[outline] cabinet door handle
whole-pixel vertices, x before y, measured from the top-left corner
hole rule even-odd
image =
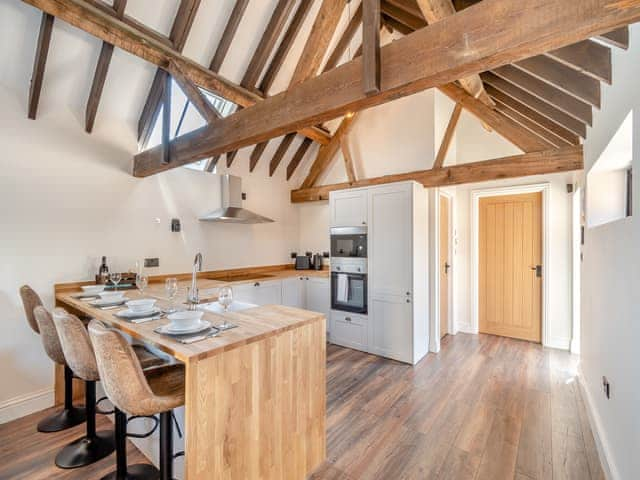
[[[350,322],[352,321],[351,317],[345,317],[345,321]]]
[[[255,282],[254,285],[254,287],[259,287],[260,285],[260,283],[259,282]]]
[[[411,303],[410,299],[406,299],[406,303]]]
[[[407,291],[406,294],[408,296],[412,295],[411,294],[411,292]]]
[[[366,225],[366,222],[364,221],[363,220],[362,225]]]

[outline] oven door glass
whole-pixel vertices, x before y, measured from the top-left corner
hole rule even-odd
[[[363,274],[337,273],[333,272],[331,276],[331,296],[332,304],[331,309],[366,314],[367,312],[367,276]]]
[[[344,234],[337,235],[331,235],[331,257],[344,257],[367,258],[367,236],[364,234],[354,234],[342,235]]]

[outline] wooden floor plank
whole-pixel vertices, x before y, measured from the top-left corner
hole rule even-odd
[[[430,354],[416,367],[331,345],[327,349],[327,461],[312,474],[311,480],[364,480],[395,479],[477,480],[604,479],[589,421],[575,378],[577,358],[569,354],[522,341],[485,335],[456,334],[443,337],[440,354]],[[48,479],[81,480],[100,477],[114,468],[114,456],[109,457],[88,468],[64,471],[54,467],[53,459],[60,448],[82,434],[82,426],[56,434],[42,434],[35,431],[36,422],[49,412],[45,411],[0,426],[0,466],[0,479]],[[145,462],[144,457],[130,444],[129,463]],[[99,415],[98,428],[112,428],[109,420]]]

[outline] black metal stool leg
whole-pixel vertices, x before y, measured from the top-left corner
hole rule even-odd
[[[69,444],[60,451],[56,457],[55,463],[58,467],[68,469],[82,467],[93,463],[107,456],[113,452],[115,448],[113,431],[106,431],[96,432],[96,389],[95,382],[91,381],[85,381],[85,387],[87,424],[86,436],[79,439]]]
[[[160,450],[159,454],[160,480],[173,480],[173,427],[172,412],[168,411],[160,414]]]
[[[160,478],[159,471],[153,465],[143,464],[127,465],[126,441],[127,433],[127,418],[125,413],[116,408],[114,413],[115,415],[116,466],[116,470],[105,476],[100,480],[156,480]]]
[[[61,431],[73,427],[82,423],[86,420],[86,413],[84,407],[73,407],[73,397],[72,388],[73,374],[69,367],[65,365],[64,370],[64,409],[61,411],[44,419],[38,423],[37,428],[38,432],[48,433]]]

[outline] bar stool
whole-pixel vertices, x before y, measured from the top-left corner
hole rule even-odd
[[[95,351],[98,368],[104,389],[111,402],[119,409],[131,415],[148,416],[160,413],[160,480],[169,480],[173,478],[173,439],[172,410],[184,404],[184,365],[178,364],[154,368],[143,371],[134,351],[123,336],[116,330],[107,328],[104,324],[96,320],[92,320],[89,325],[89,334]]]
[[[20,294],[24,308],[27,321],[32,330],[39,335],[45,351],[51,360],[56,363],[64,366],[64,409],[40,421],[36,427],[39,432],[48,433],[61,431],[83,423],[87,417],[84,407],[75,407],[73,403],[72,384],[73,374],[71,370],[66,364],[57,333],[52,322],[47,322],[45,317],[45,324],[39,325],[34,312],[37,306],[44,309],[41,299],[31,287],[25,285],[20,288]]]

